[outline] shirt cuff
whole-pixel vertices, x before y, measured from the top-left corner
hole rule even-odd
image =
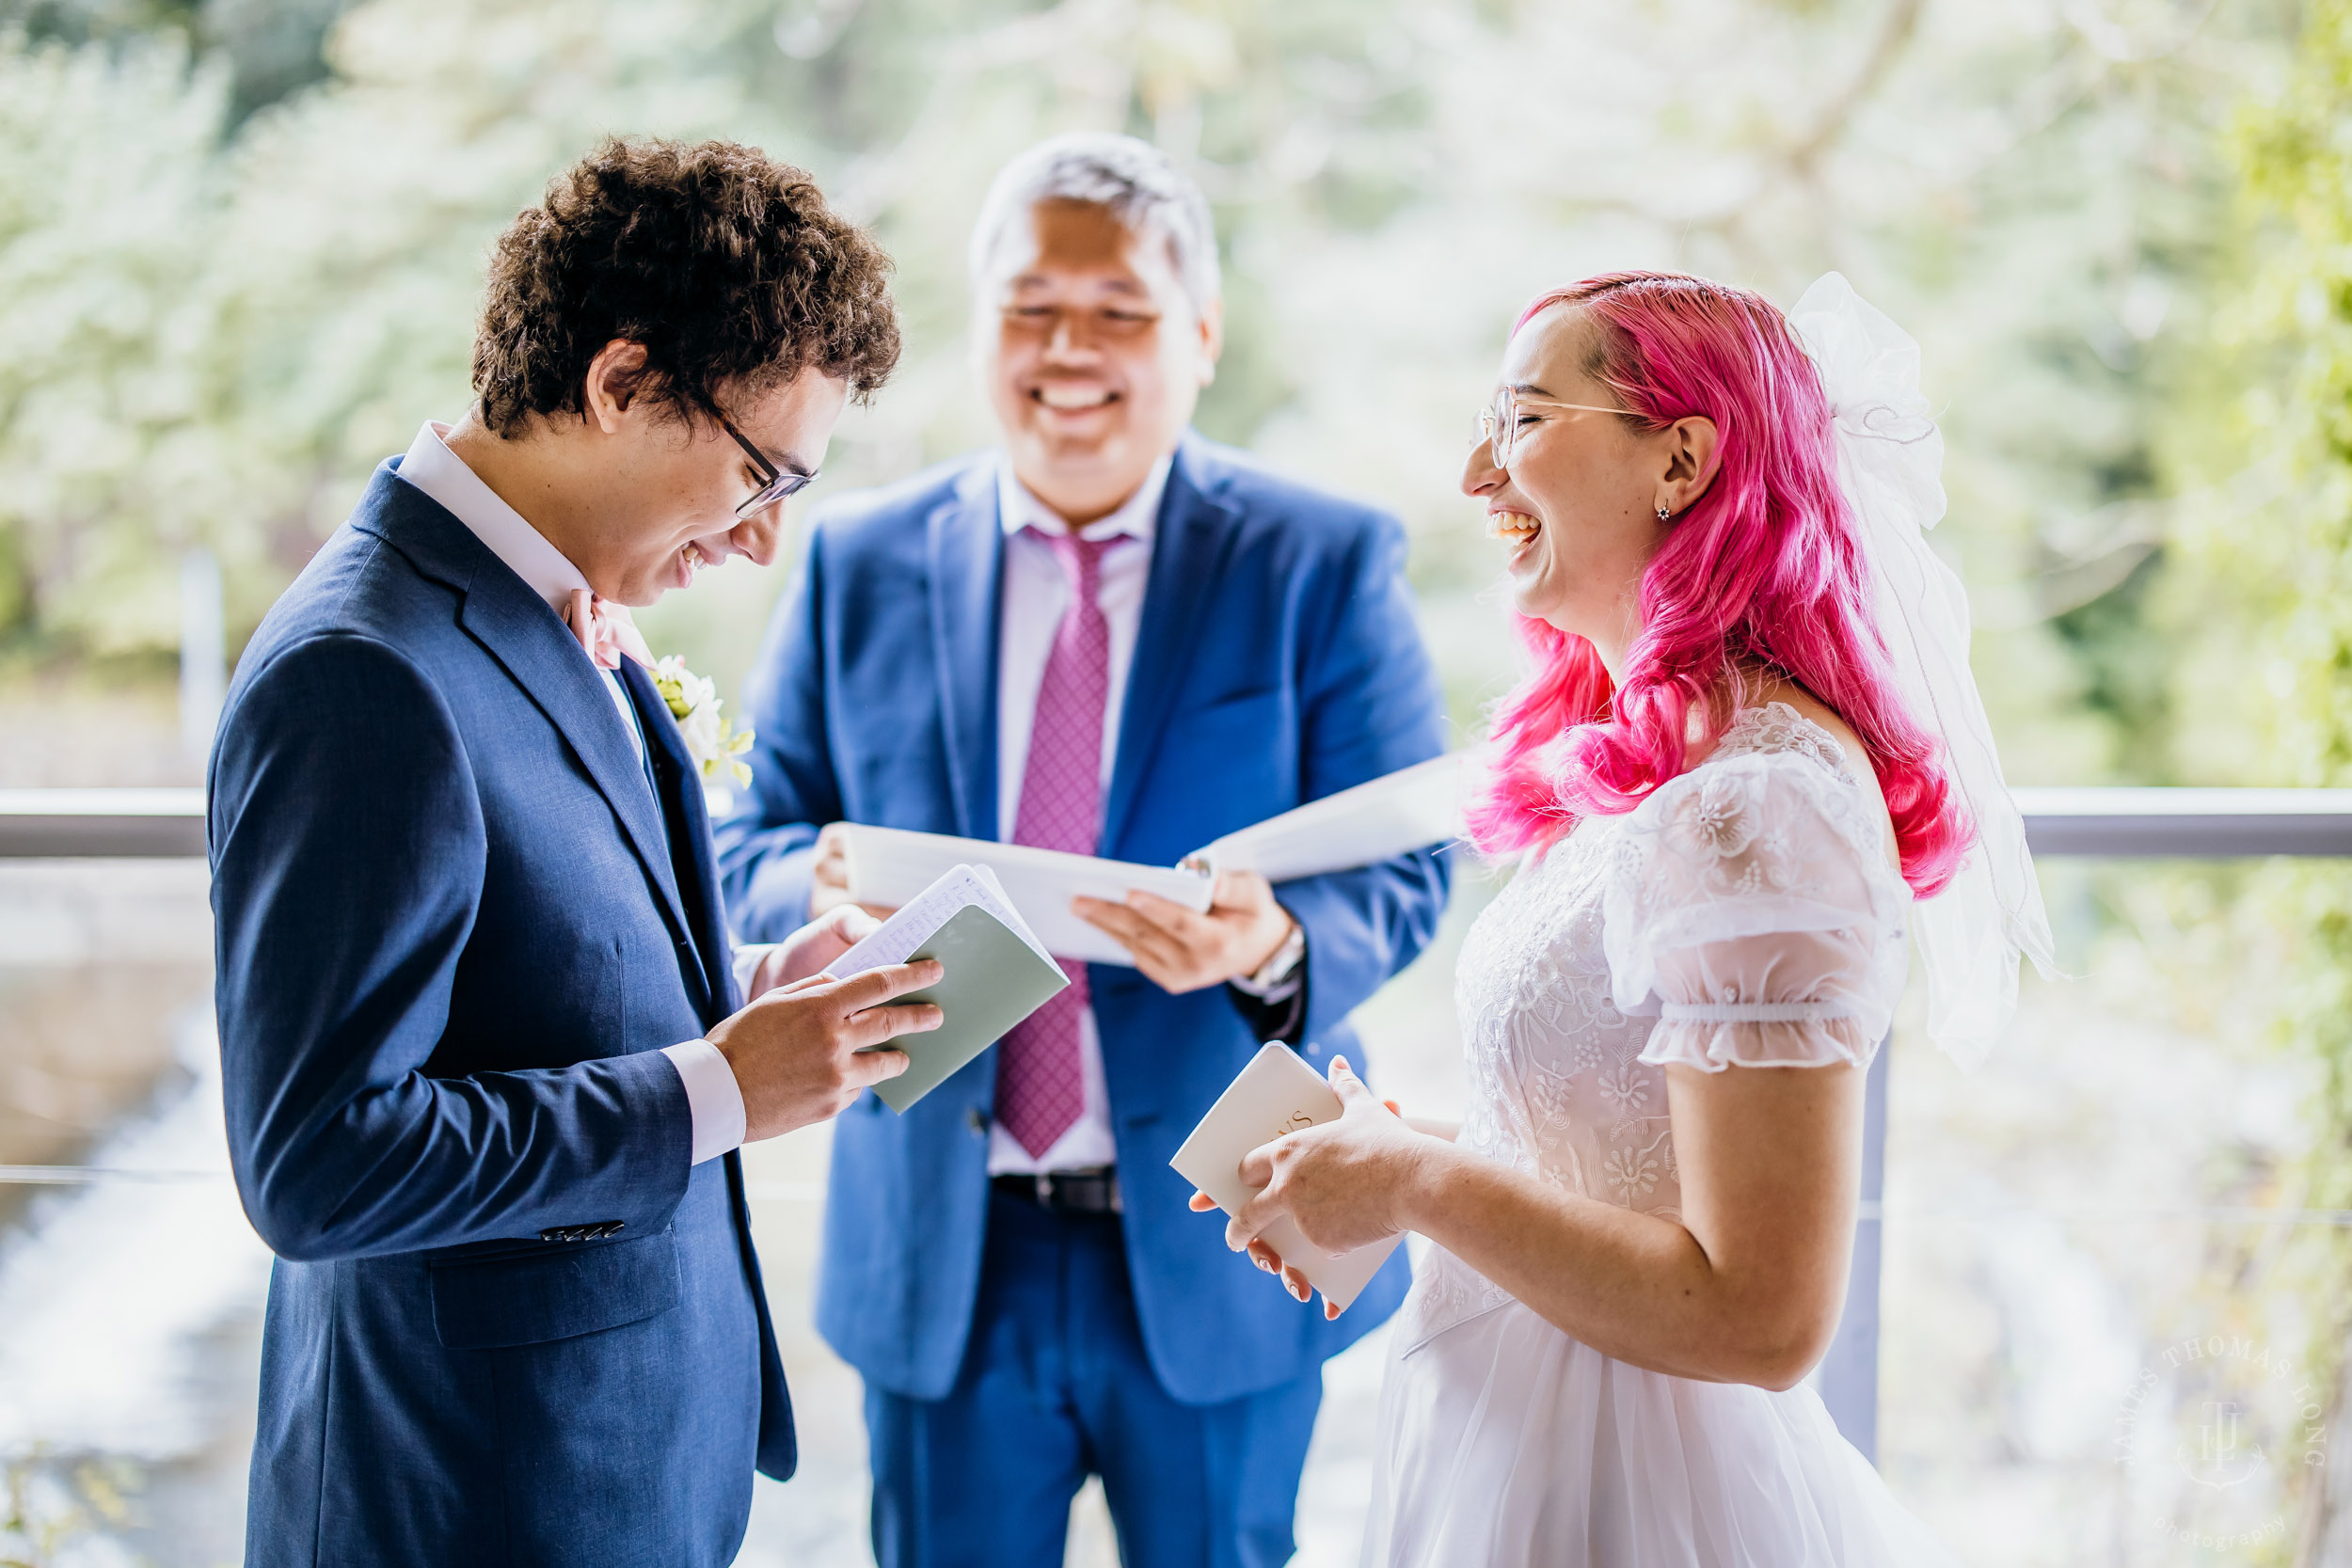
[[[687,1093],[691,1125],[691,1164],[697,1165],[737,1148],[743,1143],[747,1128],[745,1109],[739,1087],[723,1054],[707,1039],[695,1039],[666,1047],[663,1051],[677,1070]]]
[[[757,967],[774,948],[775,943],[751,943],[735,947],[732,961],[732,972],[739,994],[748,1003],[751,999],[751,984]]]
[[[1229,983],[1246,994],[1267,1002],[1280,1002],[1295,994],[1304,978],[1302,965],[1306,951],[1306,939],[1303,927],[1294,920],[1290,933],[1274,953],[1249,976],[1234,976]]]

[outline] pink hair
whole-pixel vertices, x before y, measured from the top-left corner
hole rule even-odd
[[[1653,431],[1692,414],[1712,419],[1719,432],[1719,467],[1711,486],[1673,526],[1639,581],[1640,631],[1628,652],[1624,687],[1616,689],[1591,642],[1525,615],[1515,619],[1538,668],[1496,706],[1489,734],[1488,775],[1467,815],[1472,841],[1489,854],[1551,845],[1585,816],[1623,814],[1685,768],[1691,708],[1700,706],[1709,745],[1732,720],[1741,663],[1761,663],[1788,676],[1844,718],[1862,740],[1892,816],[1904,879],[1923,898],[1947,883],[1975,833],[1949,790],[1936,740],[1906,712],[1894,688],[1851,515],[1837,481],[1829,406],[1817,372],[1778,309],[1752,292],[1681,275],[1617,272],[1540,295],[1513,327],[1555,305],[1577,306],[1599,330],[1593,373],[1615,391],[1633,420]]]

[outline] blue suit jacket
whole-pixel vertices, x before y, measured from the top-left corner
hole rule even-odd
[[[1444,745],[1440,695],[1402,581],[1403,533],[1387,515],[1281,481],[1229,450],[1188,436],[1178,451],[1160,515],[1102,831],[1103,854],[1165,865],[1227,832],[1438,753]],[[842,499],[815,525],[802,578],[778,611],[747,703],[757,735],[749,796],[718,830],[729,910],[742,935],[776,938],[806,918],[813,839],[835,819],[994,839],[998,836],[996,657],[1001,551],[993,456],[952,462],[888,489]],[[1145,1342],[1162,1385],[1184,1402],[1216,1402],[1297,1378],[1390,1315],[1407,1283],[1401,1253],[1340,1321],[1328,1324],[1223,1244],[1220,1222],[1186,1211],[1191,1189],[1167,1164],[1179,1144],[1261,1043],[1223,987],[1171,997],[1131,968],[1094,965],[1090,973],[1124,1199],[1127,1256]],[[836,1122],[818,1319],[827,1340],[874,1385],[917,1398],[943,1398],[956,1380],[976,1301],[985,1221],[987,1136],[997,1059],[992,1048],[900,1117],[867,1093]],[[1277,889],[1308,935],[1307,1018],[1296,1043],[1319,1065],[1354,1043],[1345,1015],[1422,948],[1442,911],[1447,871],[1435,850]]]
[[[239,663],[212,760],[209,830],[217,929],[217,999],[230,1153],[247,1214],[278,1255],[266,1320],[246,1560],[265,1564],[723,1563],[732,1560],[748,1514],[753,1465],[781,1477],[794,1466],[793,1432],[734,1156],[690,1168],[691,1117],[681,1079],[659,1048],[699,1036],[732,1008],[729,954],[698,784],[674,723],[641,671],[625,666],[666,811],[602,682],[555,614],[457,519],[395,476],[397,460],[380,468],[356,512],[272,610]],[[618,1225],[600,1239],[543,1240],[543,1230]]]

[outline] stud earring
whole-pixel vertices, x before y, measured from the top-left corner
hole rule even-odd
[[[1656,509],[1656,515],[1659,522],[1663,523],[1670,521],[1672,517],[1672,512],[1668,507],[1661,505]]]

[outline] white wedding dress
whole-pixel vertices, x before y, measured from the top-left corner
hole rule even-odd
[[[1520,873],[1477,921],[1463,948],[1455,990],[1472,1085],[1463,1146],[1592,1198],[1669,1217],[1679,1213],[1678,1170],[1668,1117],[1664,1067],[1868,1062],[1904,982],[1911,895],[1889,861],[1883,817],[1831,736],[1781,703],[1741,712],[1712,755],[1622,816],[1591,818]],[[1363,1563],[1400,1568],[1937,1568],[1957,1560],[1895,1501],[1871,1465],[1839,1435],[1816,1393],[1687,1380],[1618,1362],[1567,1336],[1440,1247],[1431,1247],[1393,1328]]]

